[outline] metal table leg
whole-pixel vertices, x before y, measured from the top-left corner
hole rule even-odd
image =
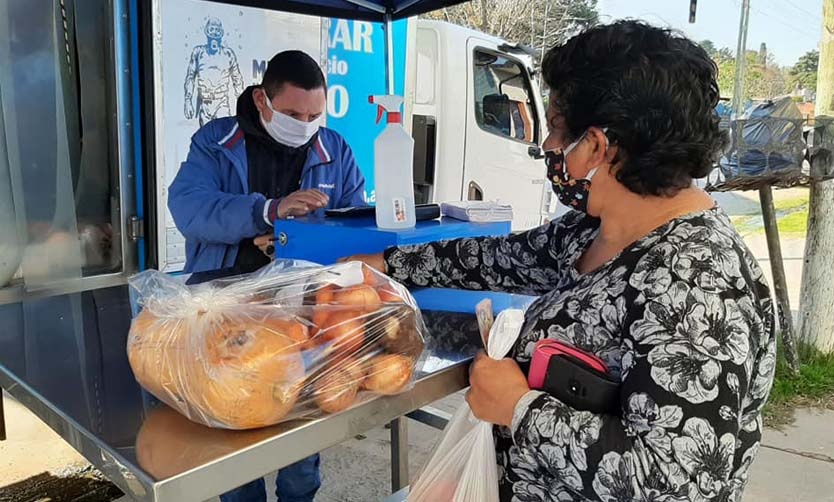
[[[407,426],[407,420],[404,416],[391,421],[391,471],[392,493],[396,493],[409,484],[408,441]]]
[[[451,419],[451,415],[447,413],[432,407],[427,406],[416,410],[406,415],[409,418],[439,430],[443,430]]]
[[[0,388],[0,441],[6,440],[5,418],[4,413],[4,405],[3,392]]]

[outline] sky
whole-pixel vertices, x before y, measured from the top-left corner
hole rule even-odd
[[[695,24],[688,23],[690,0],[598,0],[601,22],[627,17],[640,19],[655,25],[668,26],[682,31],[693,40],[700,41],[706,39],[712,40],[717,48],[728,47],[735,53],[738,41],[741,0],[698,0]],[[758,50],[762,42],[766,43],[769,52],[773,53],[780,66],[791,66],[807,51],[817,49],[821,34],[822,0],[750,0],[751,7],[747,45],[749,50]]]

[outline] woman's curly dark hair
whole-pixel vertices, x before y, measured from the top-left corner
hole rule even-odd
[[[675,32],[628,20],[591,28],[549,51],[543,60],[543,78],[550,89],[555,108],[564,119],[571,140],[577,138],[590,126],[607,127],[607,135],[619,148],[618,161],[622,162],[616,176],[619,182],[636,194],[670,196],[691,185],[692,179],[705,177],[713,168],[713,163],[726,144],[726,135],[719,130],[719,118],[715,109],[719,99],[719,89],[716,81],[717,67],[701,47]]]

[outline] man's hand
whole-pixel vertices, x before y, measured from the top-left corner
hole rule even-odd
[[[277,212],[279,219],[284,219],[291,216],[296,217],[304,216],[315,211],[326,207],[329,201],[329,197],[321,191],[313,189],[294,192],[280,201]]]
[[[275,249],[274,248],[274,236],[270,234],[267,234],[256,237],[254,240],[254,243],[264,254],[270,258],[274,256]]]
[[[384,253],[379,253],[375,254],[361,254],[342,258],[337,261],[340,263],[358,261],[363,263],[379,272],[386,273],[386,270],[384,257]]]
[[[484,351],[479,351],[470,368],[470,389],[466,395],[466,400],[475,416],[484,421],[495,424],[510,427],[515,409],[519,400],[530,390],[525,376],[515,360],[507,358],[500,360],[493,360]]]

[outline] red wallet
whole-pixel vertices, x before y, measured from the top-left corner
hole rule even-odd
[[[528,383],[531,389],[542,390],[552,395],[568,405],[582,411],[589,411],[597,413],[617,413],[620,407],[619,390],[619,381],[612,378],[604,361],[598,357],[563,342],[545,338],[536,343],[528,374]]]

